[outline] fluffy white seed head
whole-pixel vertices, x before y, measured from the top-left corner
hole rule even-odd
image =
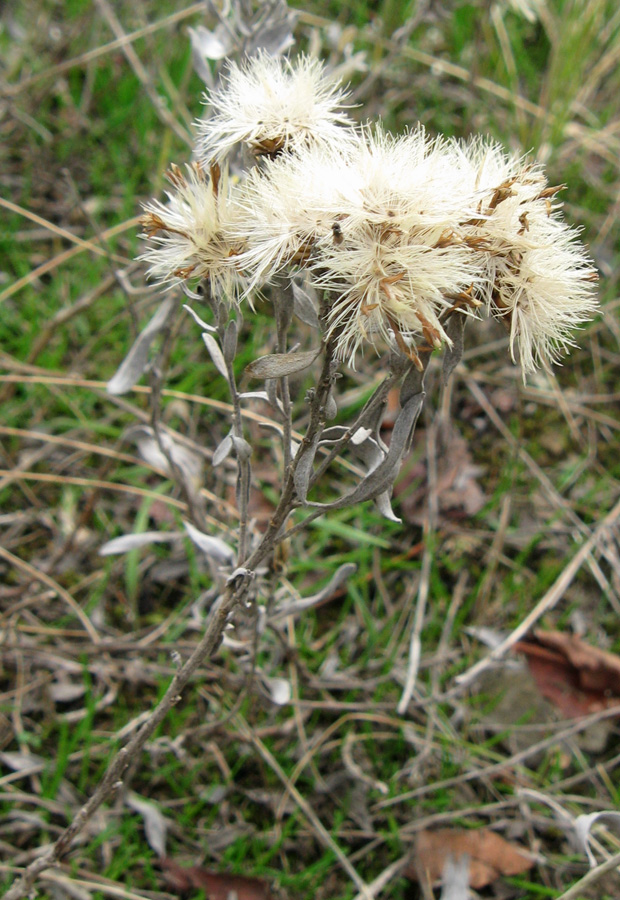
[[[488,306],[491,313],[504,320],[510,332],[510,347],[513,360],[519,357],[524,375],[533,372],[539,366],[546,368],[551,363],[558,363],[571,347],[576,347],[573,334],[576,329],[591,319],[599,309],[594,290],[597,274],[575,232],[564,223],[554,218],[530,215],[526,244],[521,240],[520,249],[502,253],[490,259],[488,269],[489,279]]]
[[[267,281],[271,275],[292,264],[307,267],[316,286],[328,293],[327,334],[337,337],[337,355],[353,364],[357,350],[365,342],[386,341],[417,361],[415,342],[419,339],[431,349],[448,340],[439,316],[457,302],[466,307],[475,305],[470,289],[480,274],[476,254],[463,240],[460,221],[474,214],[473,193],[464,192],[455,164],[455,152],[447,142],[429,139],[421,129],[396,139],[379,129],[366,129],[345,146],[311,145],[267,163],[249,175],[241,195],[246,214],[240,221],[239,236],[247,248],[239,260],[253,285]]]
[[[561,219],[560,206],[555,199],[560,187],[550,187],[541,166],[514,156],[507,156],[498,144],[477,140],[461,147],[459,165],[464,179],[475,189],[477,214],[466,223],[470,244],[485,255],[484,286],[481,294],[491,314],[503,320],[510,332],[510,344],[513,360],[518,353],[524,375],[558,361],[574,343],[573,331],[594,316],[599,307],[593,290],[597,275],[576,232]]]
[[[294,61],[260,52],[242,64],[230,63],[228,73],[221,86],[207,98],[213,112],[210,118],[198,120],[198,150],[202,159],[208,161],[213,158],[222,159],[239,143],[245,144],[255,156],[274,156],[283,151],[295,151],[310,144],[332,145],[346,141],[351,121],[342,108],[348,92],[330,79],[320,61],[303,55]]]
[[[329,291],[333,299],[327,317],[328,334],[337,337],[337,355],[351,364],[364,340],[375,344],[378,337],[418,362],[417,347],[429,350],[449,341],[439,317],[454,305],[475,306],[470,290],[478,275],[475,252],[463,242],[460,223],[472,210],[472,199],[455,177],[451,146],[441,140],[430,140],[421,129],[397,139],[379,130],[366,130],[361,141],[346,159],[355,176],[341,179],[337,195],[337,234],[322,243],[312,265],[317,285]]]
[[[239,237],[246,246],[241,262],[249,276],[251,285],[261,284],[285,268],[293,265],[304,266],[316,255],[318,247],[333,240],[334,228],[343,217],[342,193],[346,193],[345,182],[349,182],[349,190],[359,190],[359,173],[351,163],[349,151],[320,145],[305,146],[299,153],[282,155],[251,171],[245,181],[239,198],[245,213],[239,221]]]
[[[140,222],[145,230],[143,236],[150,241],[150,246],[139,258],[149,263],[148,276],[162,283],[178,283],[185,280],[208,280],[213,294],[223,299],[235,299],[246,286],[237,263],[237,258],[244,248],[234,231],[238,210],[233,198],[233,190],[226,171],[221,171],[218,166],[212,166],[209,173],[199,164],[187,165],[185,173],[175,165],[166,173],[173,189],[167,192],[168,204],[154,201],[146,205]]]

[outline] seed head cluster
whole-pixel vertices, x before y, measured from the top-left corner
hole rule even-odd
[[[148,275],[156,281],[176,283],[190,279],[208,281],[213,294],[223,297],[239,298],[245,289],[245,281],[236,261],[245,248],[236,234],[235,222],[240,212],[228,174],[215,163],[207,170],[198,162],[186,167],[185,173],[175,164],[165,174],[172,188],[167,192],[168,202],[153,201],[146,205],[141,221],[145,236],[150,242],[150,248],[139,258],[149,263]]]
[[[278,274],[303,270],[307,279],[323,293],[322,323],[325,335],[335,340],[338,357],[352,365],[364,344],[397,350],[421,367],[420,355],[450,342],[445,321],[454,312],[476,318],[480,310],[499,319],[508,329],[512,358],[520,360],[524,374],[557,361],[574,345],[573,330],[592,318],[598,307],[594,291],[596,274],[576,231],[563,222],[557,197],[560,187],[549,186],[541,165],[505,153],[499,144],[480,138],[465,143],[428,136],[421,126],[398,138],[375,126],[354,127],[345,111],[346,90],[330,80],[321,63],[304,55],[294,62],[260,53],[240,65],[231,63],[219,89],[208,98],[212,116],[198,122],[197,162],[186,169],[171,168],[168,203],[148,203],[142,222],[150,244],[143,256],[154,279],[167,283],[204,278],[215,295],[236,301],[266,286]],[[242,145],[253,163],[233,180],[227,173],[227,160]]]
[[[213,157],[221,161],[239,144],[244,144],[254,157],[273,157],[283,151],[294,152],[308,145],[328,145],[343,138],[352,123],[342,107],[348,92],[327,77],[320,61],[303,55],[294,63],[260,51],[241,66],[231,61],[221,89],[213,93],[207,101],[211,108],[211,117],[198,122],[198,155],[208,163]]]

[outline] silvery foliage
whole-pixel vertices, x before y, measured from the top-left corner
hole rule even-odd
[[[206,349],[219,375],[226,383],[231,397],[231,424],[225,436],[210,452],[212,466],[236,465],[236,501],[239,517],[235,547],[215,534],[207,534],[207,518],[197,502],[197,462],[159,422],[159,413],[153,410],[151,427],[142,426],[136,440],[139,452],[152,465],[174,479],[185,492],[193,522],[183,522],[187,536],[206,561],[220,589],[225,585],[248,603],[256,594],[256,574],[262,574],[276,546],[288,538],[291,515],[299,509],[305,512],[305,520],[371,500],[385,518],[399,522],[391,507],[392,490],[403,458],[408,451],[424,398],[424,378],[430,354],[411,360],[398,351],[386,357],[387,374],[361,410],[346,424],[330,425],[338,413],[337,385],[340,377],[335,341],[325,336],[327,307],[315,288],[306,283],[278,278],[271,286],[274,321],[274,351],[251,362],[244,370],[244,378],[263,383],[243,392],[238,389],[236,357],[244,320],[239,309],[213,296],[206,281],[193,291],[183,284],[187,312],[200,330]],[[291,45],[294,15],[282,0],[255,5],[249,0],[229,0],[223,11],[211,10],[215,25],[190,30],[195,68],[207,85],[212,87],[225,60],[254,53],[261,48],[274,55],[285,51]],[[283,465],[280,499],[265,533],[254,535],[248,512],[254,455],[243,420],[257,399],[270,405],[273,419],[261,423],[280,439]],[[169,293],[107,386],[110,393],[118,395],[130,391],[145,372],[156,378],[163,356],[152,353],[158,339],[164,345],[183,302],[176,294]],[[354,566],[342,566],[326,587],[314,596],[275,604],[267,613],[271,622],[314,607],[339,588],[353,574]],[[462,353],[465,316],[447,316],[446,325],[452,345],[444,354],[444,379],[450,376]],[[345,454],[357,478],[337,496],[326,496],[326,485],[334,486],[330,467]],[[389,447],[380,432],[389,392],[400,385],[401,408],[392,427]],[[124,553],[149,541],[148,534],[118,537],[101,548],[104,554]],[[296,341],[296,330],[307,334],[309,328],[314,334],[314,346],[303,350]],[[315,384],[301,396],[291,396],[291,391],[313,376]],[[293,416],[306,423],[301,439],[295,434]],[[171,543],[183,539],[177,531],[169,536]],[[154,404],[160,393],[153,387]]]
[[[192,314],[214,366],[230,390],[232,415],[229,430],[210,455],[214,468],[232,459],[236,462],[236,500],[240,518],[237,547],[205,530],[204,522],[183,522],[188,537],[222,581],[234,581],[242,592],[248,592],[258,567],[287,536],[287,523],[294,510],[304,510],[310,518],[372,500],[386,518],[399,522],[391,507],[391,492],[403,458],[409,449],[424,397],[425,365],[422,370],[397,352],[389,358],[390,371],[350,423],[332,425],[338,407],[337,388],[340,374],[333,341],[324,340],[311,350],[301,350],[295,342],[296,319],[308,326],[313,310],[318,323],[325,317],[299,285],[279,283],[273,290],[276,352],[262,356],[245,366],[244,378],[262,382],[260,389],[240,391],[237,386],[239,334],[243,326],[241,312],[210,296],[207,284],[195,297],[211,307],[211,325],[192,309]],[[273,419],[267,423],[281,441],[284,468],[280,502],[265,535],[252,535],[248,509],[254,451],[248,440],[243,418],[258,400],[271,406]],[[153,428],[141,425],[130,432],[143,458],[168,475],[174,475],[173,466],[165,463],[167,457],[181,473],[185,483],[197,484],[191,455],[166,432],[156,442]],[[311,597],[278,604],[268,613],[272,622],[316,606],[341,586],[354,572],[353,565],[342,566],[324,590]],[[337,496],[326,496],[326,484],[333,485],[330,466],[345,453],[358,477]],[[382,439],[381,430],[389,392],[400,384],[401,408],[393,424],[389,446]],[[153,537],[151,533],[118,537],[100,550],[105,555],[122,553],[146,544]],[[458,362],[459,329],[453,329],[454,347],[444,357],[446,373]],[[294,438],[294,409],[307,424],[301,440]],[[314,384],[302,397],[291,396],[292,387],[306,383],[312,375]],[[152,319],[145,330],[150,341],[153,329]],[[180,540],[178,532],[170,535],[171,542]],[[133,347],[128,358],[136,356]],[[120,382],[117,374],[111,384]]]
[[[150,366],[150,352],[154,341],[165,330],[176,311],[178,305],[174,297],[167,297],[147,325],[138,336],[120,367],[107,385],[107,392],[113,395],[122,395],[130,391]]]

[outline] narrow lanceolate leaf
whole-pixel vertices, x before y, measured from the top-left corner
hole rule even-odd
[[[238,332],[236,320],[231,319],[227,325],[223,340],[223,353],[224,359],[228,365],[232,365],[237,349],[237,340]]]
[[[311,596],[292,601],[292,602],[278,606],[270,617],[273,620],[302,612],[319,604],[333,596],[339,589],[357,570],[357,566],[351,563],[347,563],[340,566],[328,583],[317,593]]]
[[[140,334],[114,376],[107,384],[107,392],[112,395],[121,395],[131,390],[143,374],[148,366],[149,352],[152,344],[156,337],[165,327],[170,315],[177,304],[177,299],[171,296],[164,300],[155,314]]]
[[[227,303],[220,301],[217,308],[218,330],[221,334],[224,332],[229,321],[230,313],[230,309]]]
[[[197,41],[192,33],[195,29],[189,28],[192,51],[192,63],[194,70],[203,83],[212,89],[214,81],[213,75],[205,58],[201,51],[199,42]]]
[[[205,59],[216,60],[222,59],[229,55],[233,46],[231,38],[222,29],[210,30],[199,24],[197,27],[188,29],[190,36],[194,59],[194,66],[199,76],[203,77],[202,68],[197,66],[196,62],[203,63]],[[211,83],[212,77],[203,79],[207,83]]]
[[[212,559],[216,562],[223,565],[230,565],[234,562],[235,556],[235,552],[230,546],[220,539],[205,534],[185,520],[183,523],[187,533],[192,541],[204,554]]]
[[[150,426],[138,426],[127,431],[127,437],[131,436],[135,440],[140,454],[145,461],[154,468],[164,472],[169,475],[173,474],[171,464],[180,470],[188,485],[196,489],[201,485],[202,479],[203,462],[201,457],[188,448],[176,443],[171,436],[164,432],[160,433],[159,440]]]
[[[208,350],[214,364],[221,375],[228,381],[228,372],[225,360],[219,345],[215,339],[211,334],[205,332],[202,334],[203,340]]]
[[[316,307],[309,293],[303,288],[293,282],[293,298],[294,300],[293,307],[295,315],[304,323],[314,328],[319,329],[319,321]]]
[[[99,552],[99,556],[118,555],[123,554],[140,547],[156,543],[173,542],[181,537],[181,532],[165,532],[149,531],[136,534],[123,535],[107,542],[100,547]]]
[[[388,450],[383,444],[380,445],[375,437],[370,436],[364,441],[356,445],[352,444],[350,450],[366,465],[367,474],[370,474],[386,458]]]
[[[11,752],[0,752],[0,761],[13,771],[20,772],[27,771],[31,769],[39,767],[43,768],[45,763],[43,758],[34,754],[29,753]]]
[[[231,437],[232,443],[236,456],[241,461],[247,462],[250,458],[252,454],[252,447],[244,438],[233,435]]]
[[[145,834],[150,847],[160,857],[165,856],[166,830],[166,821],[156,804],[141,797],[137,794],[133,792],[129,792],[125,798],[125,803],[142,817],[144,824]]]
[[[207,323],[188,305],[184,303],[183,307],[192,317],[198,326],[204,331],[210,332],[214,332],[217,330],[215,328]]]
[[[293,315],[293,306],[290,287],[288,286],[282,290],[276,290],[273,297],[275,317],[279,334],[286,334],[290,326]]]
[[[391,490],[389,489],[376,496],[375,503],[381,515],[388,520],[398,523],[402,521],[394,512],[391,505]]]
[[[270,405],[284,415],[284,408],[277,394],[277,387],[278,383],[276,379],[270,378],[265,379],[265,388]]]
[[[320,434],[317,434],[312,442],[303,447],[296,466],[294,474],[294,483],[297,494],[303,504],[306,500],[310,477],[313,470],[313,464],[320,441]]]
[[[421,372],[412,364],[401,386],[400,397],[401,406],[405,406],[410,399],[415,395],[419,394],[423,389],[425,370]]]
[[[221,442],[213,453],[212,464],[215,468],[222,463],[227,458],[231,451],[233,446],[232,435],[229,433]]]
[[[359,427],[351,437],[351,443],[354,445],[360,445],[364,443],[370,436],[372,432],[371,429],[367,428]]]
[[[245,371],[250,377],[272,379],[292,375],[304,370],[310,366],[319,355],[321,349],[310,351],[301,351],[288,354],[273,354],[262,357],[249,364]]]
[[[259,399],[269,403],[270,398],[266,391],[247,391],[239,394],[239,399]]]
[[[408,446],[411,435],[423,404],[424,392],[415,395],[403,406],[394,424],[390,446],[385,457],[352,492],[331,503],[309,503],[311,507],[325,509],[338,509],[348,507],[376,497],[392,487],[400,468],[402,457]],[[366,441],[360,448],[367,447],[370,442]]]
[[[285,2],[269,4],[269,14],[262,20],[260,29],[252,34],[247,42],[245,49],[248,56],[253,55],[257,50],[262,49],[271,56],[278,56],[284,53],[296,42],[292,30],[298,14],[297,12],[289,10]]]
[[[263,675],[262,679],[266,687],[270,694],[272,700],[276,705],[283,706],[290,702],[292,694],[292,689],[289,681],[285,679],[277,677],[270,677]]]
[[[348,430],[345,426],[331,426],[324,429],[321,435],[321,440],[320,442],[321,446],[326,446],[335,443],[345,436]]]

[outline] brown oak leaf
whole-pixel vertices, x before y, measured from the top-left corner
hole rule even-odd
[[[535,863],[534,859],[523,849],[490,830],[439,829],[434,831],[422,831],[417,835],[414,847],[412,864],[403,873],[409,878],[432,885],[440,880],[448,859],[458,860],[465,856],[469,857],[469,886],[477,890],[490,884],[502,875],[516,875],[528,871]]]
[[[229,900],[233,896],[239,900],[273,900],[273,896],[267,882],[262,879],[212,871],[199,866],[183,867],[171,858],[162,858],[161,863],[167,881],[172,889],[182,895],[196,891],[204,890],[207,900]]]
[[[579,717],[617,706],[620,716],[620,657],[614,654],[592,646],[575,636],[556,631],[535,630],[532,638],[516,643],[514,650],[526,656],[530,670],[542,695],[556,706],[568,718]]]

